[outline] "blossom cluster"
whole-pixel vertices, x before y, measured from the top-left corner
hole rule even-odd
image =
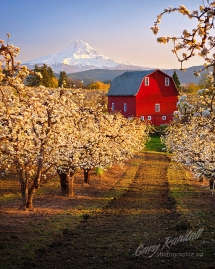
[[[160,25],[163,14],[169,14],[176,11],[189,18],[190,19],[197,19],[197,24],[196,28],[190,30],[184,29],[180,37],[165,37],[165,36],[157,38],[157,42],[165,44],[170,40],[173,40],[174,47],[172,51],[176,56],[181,63],[181,70],[182,68],[182,63],[197,54],[201,57],[203,57],[207,64],[206,64],[205,68],[210,66],[214,66],[215,62],[212,50],[213,50],[215,46],[214,37],[209,35],[210,30],[214,29],[215,6],[214,2],[209,3],[209,0],[207,6],[200,6],[199,10],[195,10],[191,11],[181,4],[178,8],[173,8],[171,7],[164,9],[164,11],[158,15],[156,20],[151,28],[154,34],[157,34],[159,31],[158,23]]]
[[[164,141],[167,146],[168,150],[173,152],[173,160],[174,160],[187,166],[193,173],[197,178],[201,178],[205,176],[210,180],[214,180],[215,176],[215,137],[214,133],[215,127],[215,122],[214,118],[207,116],[207,117],[199,115],[198,117],[193,117],[187,124],[179,123],[169,126]]]
[[[0,63],[0,83],[5,85],[9,85],[17,88],[21,88],[23,87],[23,83],[26,76],[29,75],[30,71],[26,66],[21,66],[19,61],[15,62],[14,58],[19,54],[20,49],[11,44],[9,45],[4,44],[4,40],[0,40],[0,56],[1,54]]]

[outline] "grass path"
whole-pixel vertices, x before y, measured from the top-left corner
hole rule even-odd
[[[120,268],[149,269],[153,268],[186,269],[210,269],[215,268],[215,238],[214,234],[215,212],[214,196],[210,194],[206,188],[189,179],[185,170],[179,167],[175,168],[171,162],[168,155],[145,152],[145,154],[137,156],[133,161],[121,180],[110,190],[105,194],[108,202],[98,209],[86,212],[76,225],[67,223],[73,217],[70,213],[66,226],[60,226],[57,232],[48,243],[41,245],[35,249],[31,258],[26,258],[21,264],[14,264],[12,268],[45,269],[78,269],[87,268],[91,269]],[[36,235],[30,232],[29,238]],[[50,221],[50,230],[52,225]]]
[[[180,225],[184,220],[178,209],[177,205],[171,195],[171,180],[169,176],[170,162],[167,155],[146,153],[145,157],[139,160],[139,167],[135,176],[128,190],[116,199],[114,199],[101,211],[88,216],[74,229],[67,229],[63,231],[63,234],[58,236],[52,244],[43,249],[32,266],[32,268],[122,268],[203,268],[203,257],[200,255],[196,258],[196,252],[201,241],[201,236],[196,240],[178,243],[172,246],[165,245],[166,239],[164,238],[171,237],[177,239],[180,235],[184,237],[191,227]],[[192,232],[197,232],[200,227],[196,227]],[[181,256],[187,254],[186,258]],[[191,253],[195,253],[194,257]]]

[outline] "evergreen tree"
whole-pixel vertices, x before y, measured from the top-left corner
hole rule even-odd
[[[29,75],[26,79],[26,84],[29,86],[38,86],[42,85],[42,78],[36,75]],[[40,72],[40,67],[37,65],[35,65],[34,70],[34,72]]]
[[[57,80],[54,75],[54,73],[51,67],[46,66],[48,65],[43,64],[42,66],[35,65],[34,71],[37,72],[41,73],[42,76],[40,77],[36,75],[31,75],[26,78],[26,82],[28,86],[38,86],[42,85],[46,87],[56,88],[58,85]]]
[[[68,88],[68,80],[67,75],[65,71],[61,71],[60,74],[58,82],[58,87],[61,87]]]
[[[176,71],[174,70],[173,76],[172,77],[179,92],[181,89],[181,84],[177,75]]]

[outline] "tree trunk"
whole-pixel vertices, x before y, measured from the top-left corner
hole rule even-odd
[[[28,180],[29,179],[25,178],[24,173],[24,169],[22,168],[20,169],[19,170],[19,178],[21,191],[22,199],[22,208],[25,209],[26,207],[26,205],[28,197]]]
[[[35,191],[35,181],[29,190],[28,189],[28,179],[24,178],[25,177],[20,177],[21,192],[22,196],[22,208],[25,209],[32,210],[33,208],[33,198]]]
[[[70,172],[72,171],[65,172],[57,171],[60,178],[61,188],[61,194],[65,196],[73,196],[71,197],[75,196],[74,189],[74,180],[75,172]]]
[[[213,65],[213,85],[215,88],[215,62]]]
[[[20,180],[21,189],[22,201],[22,205],[23,209],[26,208],[26,204],[28,197],[28,180],[23,179],[22,181]]]
[[[33,204],[33,198],[35,191],[35,183],[33,183],[33,184],[29,190],[28,192],[28,196],[26,205],[26,209],[31,210],[33,210],[34,209]]]
[[[28,195],[26,205],[26,209],[31,210],[33,210],[34,209],[33,204],[33,199],[35,192],[36,189],[38,189],[40,181],[41,175],[41,170],[36,176],[34,179],[34,181],[32,185],[28,191]]]
[[[89,184],[90,180],[90,170],[88,169],[84,169],[84,183]]]
[[[214,179],[210,179],[209,182],[209,186],[211,191],[214,187]]]
[[[34,179],[32,186],[31,186],[29,190],[29,180],[27,171],[26,167],[22,167],[19,171],[19,179],[21,188],[22,200],[22,208],[24,209],[33,210],[33,197],[36,189],[38,188],[41,176],[41,172],[39,168],[38,171],[38,172]]]
[[[35,177],[32,185],[28,191],[28,195],[26,205],[26,209],[31,210],[33,210],[34,209],[33,204],[33,199],[35,191],[35,190],[39,188],[40,181],[42,173],[42,159],[39,159],[38,163],[37,172],[36,176]]]

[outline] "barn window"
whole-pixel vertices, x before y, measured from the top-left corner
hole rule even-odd
[[[166,116],[162,116],[162,120],[166,120]]]
[[[152,117],[150,116],[148,116],[148,120],[151,120]]]
[[[167,77],[165,77],[165,86],[169,86],[169,78]]]
[[[127,105],[128,104],[124,103],[124,112],[128,111],[127,110]]]
[[[160,112],[160,104],[156,103],[158,104],[155,104],[155,112]]]
[[[115,109],[115,105],[116,104],[112,103],[112,107],[111,108],[113,112]]]
[[[143,120],[144,120],[144,116],[141,116],[140,119]]]
[[[149,77],[145,77],[145,86],[149,86]]]

